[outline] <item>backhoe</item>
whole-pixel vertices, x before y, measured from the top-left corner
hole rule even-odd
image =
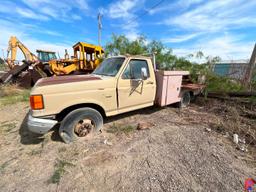
[[[37,49],[38,57],[34,54],[20,41],[15,36],[11,36],[9,42],[7,52],[7,57],[5,60],[5,62],[8,66],[10,70],[2,76],[0,78],[0,82],[4,83],[13,82],[17,83],[24,87],[28,87],[33,86],[36,81],[41,78],[44,77],[51,75],[51,73],[48,73],[46,69],[47,63],[48,65],[49,60],[53,59],[57,59],[55,52],[50,51],[38,50]],[[24,60],[20,64],[17,60],[17,50],[20,49],[24,56]]]

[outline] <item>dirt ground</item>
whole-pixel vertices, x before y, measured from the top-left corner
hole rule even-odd
[[[233,191],[242,191],[244,180],[249,177],[256,178],[256,169],[255,146],[250,145],[247,152],[241,151],[232,141],[232,136],[218,127],[219,118],[225,118],[227,114],[223,114],[222,110],[218,111],[212,107],[212,113],[207,112],[209,106],[192,104],[189,108],[181,110],[172,106],[164,108],[149,108],[107,119],[102,132],[94,137],[83,138],[72,144],[64,144],[58,136],[55,130],[42,137],[28,132],[25,123],[27,113],[29,109],[26,102],[0,107],[0,191],[80,191]],[[151,128],[144,130],[137,130],[133,127],[140,121],[151,123]],[[124,130],[114,131],[119,127],[124,127]],[[256,125],[252,119],[252,127]]]

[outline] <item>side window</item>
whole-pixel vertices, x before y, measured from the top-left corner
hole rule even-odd
[[[124,72],[122,76],[122,79],[141,79],[141,74],[142,68],[145,68],[147,73],[148,78],[150,75],[149,76],[149,71],[147,61],[143,60],[137,60],[133,59],[135,60],[130,60],[130,61]]]

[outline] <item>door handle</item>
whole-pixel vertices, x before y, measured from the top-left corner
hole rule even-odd
[[[153,84],[155,82],[152,81],[150,81],[145,84]]]

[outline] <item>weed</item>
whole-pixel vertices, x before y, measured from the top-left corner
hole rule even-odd
[[[55,165],[55,170],[52,176],[49,181],[49,183],[59,184],[59,183],[61,179],[61,178],[66,171],[65,168],[68,167],[74,166],[75,165],[65,160],[60,160],[58,159]]]
[[[60,153],[67,151],[67,148],[65,147],[60,147],[58,150],[59,154]]]
[[[8,160],[2,164],[0,166],[0,173],[3,173],[5,169],[10,163],[10,162],[14,160],[16,158],[11,158],[13,159]]]
[[[0,87],[0,105],[6,105],[13,104],[19,102],[25,102],[29,100],[29,96],[30,90],[24,89],[19,88],[17,85],[5,85]]]
[[[254,104],[255,102],[256,104],[256,96],[251,96],[250,98],[249,96],[249,101]]]
[[[116,125],[114,122],[107,130],[108,133],[120,134],[121,133],[129,134],[131,132],[135,130],[135,126],[129,125]]]
[[[1,165],[0,168],[0,173],[4,172],[4,169],[8,166],[9,162],[7,161]]]
[[[42,149],[34,149],[28,154],[32,156],[41,154],[42,153]]]

